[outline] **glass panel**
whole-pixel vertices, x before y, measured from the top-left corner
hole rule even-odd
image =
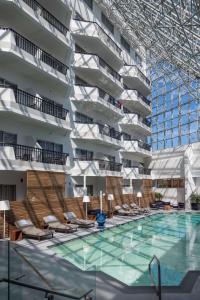
[[[47,298],[47,296],[54,295],[54,300],[77,299],[83,299],[87,295],[93,298],[89,299],[96,299],[96,266],[88,266],[86,270],[90,272],[84,272],[68,262],[63,257],[69,254],[67,246],[65,245],[58,250],[61,255],[62,254],[60,258],[48,254],[43,251],[39,251],[38,249],[34,249],[9,242],[10,246],[10,251],[8,248],[8,243],[7,241],[4,248],[0,245],[0,256],[1,266],[0,270],[1,278],[11,279],[12,283],[9,284],[10,289],[10,300],[40,300]],[[0,283],[0,300],[8,300],[8,283]],[[31,244],[35,240],[29,240]]]

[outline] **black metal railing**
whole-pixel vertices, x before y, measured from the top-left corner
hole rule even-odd
[[[43,297],[41,294],[41,299],[54,300],[56,299],[55,296],[60,298],[61,297],[69,299],[79,300],[84,299],[91,299],[93,298],[89,296],[93,291],[93,289],[91,289],[84,293],[79,297],[71,295],[67,293],[60,292],[59,290],[52,290],[45,288],[29,284],[25,283],[15,279],[15,280],[5,278],[1,278],[0,281],[0,283],[7,283],[8,285],[8,293],[10,293],[9,290],[11,285],[19,286],[20,287],[29,289],[33,291],[37,291],[43,293]],[[10,295],[8,295],[8,299],[10,299]],[[26,298],[25,296],[24,300]]]
[[[125,90],[134,91],[137,95],[137,97],[148,105],[150,106],[151,105],[151,101],[149,100],[139,92],[139,91],[135,89],[131,89],[129,88],[125,85],[124,84],[124,88]]]
[[[143,149],[150,151],[151,151],[151,145],[148,144],[142,141],[138,141],[138,146]]]
[[[61,165],[65,165],[68,155],[69,154],[65,153],[54,151],[42,149],[39,148],[22,145],[17,144],[5,143],[0,143],[0,146],[8,146],[13,148],[14,150],[16,160],[30,161],[34,161],[36,162],[52,164]]]
[[[13,33],[15,40],[16,46],[35,57],[37,59],[45,63],[57,71],[65,75],[67,75],[68,66],[64,64],[54,57],[36,45],[30,41],[19,34],[15,31],[9,28],[4,28],[0,27],[0,29],[13,32]]]
[[[68,112],[69,111],[65,109],[61,106],[57,105],[50,100],[45,100],[28,93],[19,89],[14,89],[16,100],[17,103],[31,108],[53,116],[57,118],[65,120]]]
[[[35,0],[23,0],[24,2],[36,12],[40,14],[46,21],[54,27],[60,32],[65,35],[67,34],[68,30],[68,28],[64,25],[54,16],[46,9],[40,4]]]
[[[122,164],[114,162],[114,161],[98,160],[99,164],[99,169],[102,170],[112,171],[121,172]]]
[[[121,140],[121,132],[118,131],[111,127],[107,125],[104,125],[97,123],[98,125],[100,134],[102,134],[118,140]]]
[[[148,266],[149,271],[149,275],[154,286],[159,300],[162,300],[162,293],[161,272],[161,268],[159,259],[154,255],[151,260],[149,264],[149,268]],[[156,261],[157,267],[157,276],[158,282],[156,283],[153,275],[152,268],[152,264],[155,260]]]
[[[151,169],[144,168],[142,167],[138,167],[139,171],[139,174],[147,175],[151,175]]]
[[[84,20],[79,20],[75,18],[74,20],[79,21],[77,22],[93,23],[96,27],[97,25],[97,30],[99,33],[100,38],[102,38],[108,46],[109,48],[110,46],[115,49],[115,51],[119,54],[117,55],[121,56],[122,50],[114,41],[103,29],[97,22],[86,20],[88,21]]]
[[[138,77],[142,78],[140,79],[143,80],[149,87],[151,84],[151,82],[146,76],[139,68],[137,65],[133,65],[125,64],[125,66],[130,67],[135,67],[136,68]]]
[[[137,90],[137,94],[140,99],[148,105],[150,106],[151,105],[151,101],[149,100],[139,92]]]
[[[117,80],[121,83],[121,76],[110,66],[101,58],[99,56],[99,64],[102,68],[106,70],[106,72],[110,74],[113,78]]]
[[[151,127],[151,121],[145,118],[140,118],[140,121],[144,124],[149,127]]]
[[[99,93],[99,97],[105,100],[114,106],[120,109],[121,109],[122,106],[121,103],[112,96],[108,94],[104,91],[102,89],[98,88]]]

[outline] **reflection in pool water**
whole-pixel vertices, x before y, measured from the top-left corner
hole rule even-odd
[[[196,213],[173,213],[171,214],[159,214],[125,224],[96,234],[92,234],[83,238],[74,240],[61,245],[55,246],[54,250],[57,255],[61,256],[79,268],[85,271],[93,269],[101,271],[130,286],[151,285],[148,272],[148,264],[154,254],[160,259],[161,265],[162,285],[178,285],[189,270],[200,270],[200,214]]]

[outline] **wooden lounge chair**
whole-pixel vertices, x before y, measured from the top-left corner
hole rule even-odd
[[[115,206],[114,211],[117,215],[126,216],[134,216],[137,215],[133,212],[132,211],[123,209],[122,207],[118,205],[119,206]]]
[[[24,236],[30,238],[36,238],[40,240],[43,238],[53,238],[53,234],[54,232],[48,229],[47,230],[43,230],[34,226],[34,224],[30,221],[32,220],[26,219],[21,219],[15,222],[16,227],[22,231],[22,236]]]
[[[94,227],[95,226],[95,222],[91,220],[78,219],[75,214],[76,213],[70,212],[65,212],[64,215],[65,219],[72,224],[75,224],[79,226],[79,227],[86,228]]]
[[[137,210],[141,213],[145,214],[149,214],[151,212],[149,208],[140,208],[137,204],[133,202],[133,203],[130,204],[131,208]]]
[[[138,209],[134,209],[132,208],[127,204],[123,204],[122,207],[124,210],[134,213],[135,215],[140,214],[140,211]]]
[[[43,217],[44,224],[48,225],[48,228],[51,229],[55,230],[56,232],[69,233],[77,231],[78,227],[77,225],[69,224],[64,224],[59,221],[56,216],[52,215],[47,215],[49,216]]]

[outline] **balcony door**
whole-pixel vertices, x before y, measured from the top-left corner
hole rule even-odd
[[[0,131],[0,144],[2,145],[6,145],[4,146],[12,144],[17,144],[17,135],[15,134],[10,133],[2,131]]]

